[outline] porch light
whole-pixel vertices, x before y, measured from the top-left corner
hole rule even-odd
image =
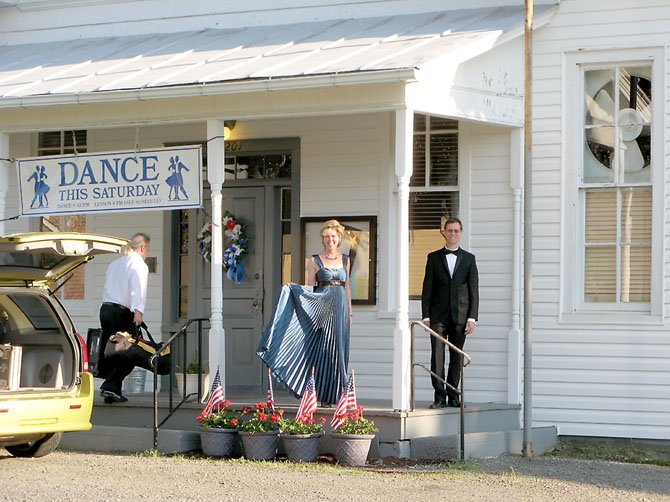
[[[232,134],[232,130],[234,129],[236,125],[236,121],[234,120],[230,120],[232,121],[224,121],[224,140],[228,140]]]

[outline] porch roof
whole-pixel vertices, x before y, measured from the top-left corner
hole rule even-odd
[[[524,6],[454,10],[410,15],[333,20],[303,23],[116,37],[4,46],[0,52],[0,108],[30,107],[66,103],[124,99],[124,93],[131,92],[156,97],[245,91],[261,82],[271,88],[280,82],[294,88],[345,83],[408,81],[415,78],[416,70],[447,57],[459,62],[469,59],[522,32],[524,17]],[[554,6],[536,6],[536,16],[552,11]]]

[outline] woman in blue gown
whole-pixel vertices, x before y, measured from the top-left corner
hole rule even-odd
[[[336,220],[328,220],[322,228],[321,234],[324,251],[309,258],[306,269],[306,286],[291,283],[284,286],[270,324],[263,333],[257,352],[260,357],[272,371],[275,377],[298,397],[302,395],[313,367],[317,396],[324,407],[336,403],[346,383],[349,354],[349,340],[351,317],[351,296],[349,288],[349,257],[337,251],[344,234],[344,227]]]

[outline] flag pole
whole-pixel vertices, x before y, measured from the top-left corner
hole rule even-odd
[[[533,180],[532,175],[532,38],[533,16],[533,0],[525,0],[526,9],[524,31],[524,177],[523,200],[524,208],[523,212],[524,220],[524,305],[523,309],[524,321],[524,384],[523,409],[524,425],[522,454],[524,458],[533,459],[532,439],[532,296],[532,184]]]

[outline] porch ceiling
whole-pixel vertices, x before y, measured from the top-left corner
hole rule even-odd
[[[0,108],[9,108],[92,101],[99,99],[124,99],[123,91],[141,92],[154,97],[173,97],[192,93],[195,87],[200,94],[227,92],[221,86],[227,84],[236,92],[243,92],[245,83],[257,91],[259,81],[270,83],[283,82],[293,88],[321,85],[408,80],[414,78],[414,70],[446,56],[458,54],[458,62],[480,54],[483,40],[492,40],[491,46],[508,35],[519,35],[524,19],[524,6],[457,10],[409,15],[335,20],[285,25],[257,26],[245,28],[74,40],[63,42],[5,46],[0,51]],[[536,15],[551,10],[553,6],[537,6]]]

